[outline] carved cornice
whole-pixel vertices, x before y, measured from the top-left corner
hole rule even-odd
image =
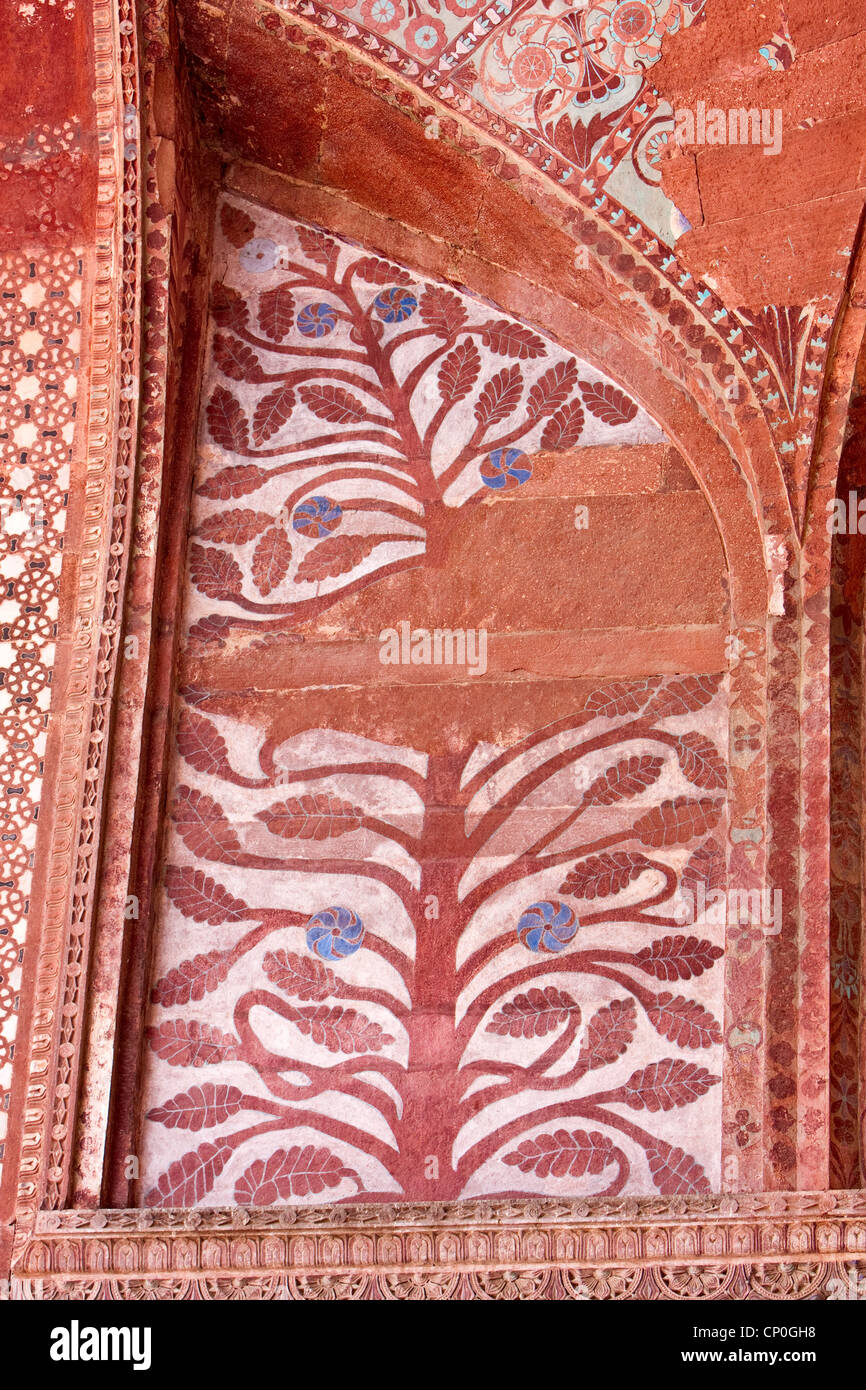
[[[13,1264],[13,1298],[235,1298],[446,1299],[727,1298],[798,1299],[837,1297],[866,1270],[866,1192],[748,1194],[713,1198],[486,1201],[450,1204],[191,1210],[71,1210],[40,1213],[34,1233],[23,1238]]]

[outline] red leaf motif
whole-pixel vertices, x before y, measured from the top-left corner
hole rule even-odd
[[[368,418],[368,410],[361,400],[342,388],[327,384],[317,384],[312,386],[299,388],[300,399],[314,416],[333,423],[360,423]]]
[[[610,805],[617,801],[633,797],[658,780],[663,764],[663,758],[647,755],[635,755],[621,760],[592,782],[583,795],[584,805]]]
[[[647,1009],[648,1018],[659,1033],[675,1045],[685,1048],[704,1048],[722,1041],[721,1029],[715,1018],[699,1003],[681,996],[674,997],[669,993],[663,993],[657,996],[654,1006]]]
[[[589,411],[604,423],[613,426],[621,425],[630,422],[637,414],[637,407],[624,392],[609,384],[584,382],[580,381],[580,387],[584,401]]]
[[[381,541],[382,537],[348,534],[327,538],[311,549],[301,562],[294,577],[296,583],[317,581],[337,576],[350,571],[364,559]]]
[[[430,328],[432,332],[447,339],[454,336],[464,328],[466,323],[466,310],[460,298],[451,291],[438,287],[431,287],[422,294],[419,303],[419,313],[421,318]]]
[[[268,513],[258,512],[249,508],[235,509],[211,515],[196,527],[194,534],[203,539],[215,542],[240,545],[247,543],[273,523],[273,517]]]
[[[261,294],[258,309],[258,323],[265,337],[280,343],[292,329],[294,319],[295,301],[290,285],[284,282]]]
[[[622,1100],[633,1110],[645,1109],[651,1112],[666,1111],[690,1104],[702,1096],[713,1086],[719,1083],[720,1078],[711,1074],[704,1068],[684,1059],[665,1058],[631,1074],[621,1089]]]
[[[633,834],[644,844],[658,848],[686,842],[714,828],[721,816],[724,802],[721,798],[694,800],[684,797],[663,801],[660,806],[652,809],[636,821],[633,827]]]
[[[213,992],[226,977],[232,962],[232,953],[215,950],[204,954],[200,954],[174,968],[155,984],[152,993],[153,1002],[164,1007],[172,1007],[198,1001],[208,992]]]
[[[611,1063],[624,1053],[632,1040],[636,1026],[636,1005],[632,998],[613,1000],[595,1014],[588,1024],[578,1060],[578,1066],[594,1069]]]
[[[237,248],[241,248],[244,244],[255,236],[255,224],[252,218],[241,209],[225,203],[220,210],[220,221],[223,232],[229,242]]]
[[[467,396],[475,384],[481,369],[481,359],[476,347],[470,339],[457,345],[444,359],[439,370],[438,379],[439,392],[443,400],[453,404]]]
[[[642,969],[656,978],[666,980],[685,980],[699,976],[707,970],[723,955],[723,950],[710,942],[693,936],[685,937],[666,936],[653,942],[636,953],[636,958]]]
[[[486,1031],[503,1036],[530,1038],[545,1036],[560,1024],[568,1021],[569,1015],[574,1015],[576,1024],[580,1022],[581,1013],[577,1002],[568,994],[551,985],[542,989],[532,988],[525,994],[518,994],[501,1009],[487,1025]]]
[[[256,464],[243,464],[230,466],[220,470],[197,487],[198,494],[205,497],[221,500],[227,500],[257,490],[268,478],[268,472]]]
[[[217,386],[211,396],[206,411],[206,416],[211,436],[218,445],[230,453],[243,452],[248,446],[248,422],[240,403],[234,395],[222,386]]]
[[[629,714],[636,714],[641,710],[649,697],[661,682],[657,678],[630,684],[615,681],[593,692],[586,701],[585,709],[596,716],[609,718]]]
[[[308,793],[299,797],[291,798],[257,813],[256,818],[265,822],[270,832],[287,839],[320,840],[339,837],[356,830],[362,825],[364,814],[362,809],[327,793]]]
[[[173,818],[184,841],[194,855],[201,858],[230,860],[242,850],[237,835],[225,816],[222,808],[212,799],[196,790],[183,786],[177,789]]]
[[[265,379],[265,375],[258,358],[253,349],[235,337],[223,334],[216,334],[213,343],[213,353],[216,364],[225,376],[233,380],[255,383]]]
[[[516,364],[499,372],[485,385],[475,406],[474,414],[479,426],[483,430],[511,415],[521,400],[523,382],[520,368]]]
[[[377,1052],[394,1041],[393,1037],[384,1033],[380,1025],[354,1009],[338,1005],[334,1006],[321,1005],[317,1007],[310,1006],[298,1010],[292,1015],[292,1020],[302,1033],[332,1053],[359,1054],[368,1051]]]
[[[340,995],[339,982],[333,972],[319,960],[284,950],[267,953],[263,961],[263,970],[269,980],[286,993],[299,998],[320,1001],[331,995]]]
[[[332,259],[336,259],[338,252],[337,244],[322,232],[317,229],[299,226],[297,230],[298,238],[301,249],[308,259],[323,265],[328,265]]]
[[[240,921],[249,917],[250,911],[246,903],[230,894],[225,888],[203,873],[200,869],[170,865],[166,871],[166,889],[170,899],[184,915],[197,922],[206,922],[211,925]]]
[[[578,443],[584,427],[584,413],[579,400],[574,400],[555,412],[546,425],[542,434],[540,443],[543,450],[564,451],[573,447]]]
[[[681,875],[681,887],[696,896],[698,887],[702,884],[706,892],[726,888],[726,871],[724,855],[715,838],[710,838],[692,853]]]
[[[578,370],[574,359],[556,364],[547,370],[530,390],[527,405],[527,414],[535,420],[550,415],[564,406],[577,380]]]
[[[696,732],[687,732],[677,740],[676,753],[684,776],[695,785],[704,790],[718,790],[725,789],[727,785],[727,774],[725,765],[716,747],[710,739]]]
[[[188,1208],[194,1206],[212,1187],[232,1153],[232,1146],[223,1140],[216,1143],[206,1142],[171,1164],[168,1170],[160,1176],[156,1185],[145,1197],[145,1206]]]
[[[197,1067],[235,1060],[238,1055],[239,1042],[237,1038],[205,1023],[196,1020],[174,1019],[165,1021],[157,1027],[148,1027],[146,1034],[152,1050],[163,1060],[174,1066],[192,1066]]]
[[[240,293],[222,283],[215,285],[212,295],[211,306],[215,322],[221,327],[229,329],[241,330],[245,328],[248,322],[249,310]]]
[[[337,1187],[344,1178],[352,1179],[360,1191],[360,1181],[355,1171],[344,1165],[340,1159],[326,1148],[308,1145],[277,1151],[267,1160],[256,1160],[242,1175],[236,1183],[234,1195],[235,1202],[243,1206],[271,1206],[281,1199],[319,1194],[326,1189]]]
[[[612,1141],[598,1131],[587,1132],[580,1130],[570,1132],[560,1129],[551,1134],[541,1134],[523,1141],[516,1149],[503,1156],[503,1163],[518,1167],[522,1173],[534,1172],[540,1178],[569,1176],[598,1175],[616,1158]]]
[[[223,1122],[241,1109],[243,1098],[242,1092],[234,1086],[206,1083],[202,1086],[194,1086],[149,1111],[147,1118],[163,1124],[168,1128],[188,1129],[194,1132]]]
[[[680,715],[698,710],[708,704],[718,691],[722,677],[718,674],[688,676],[672,680],[657,693],[645,711],[646,716],[657,719]]]
[[[241,591],[243,580],[241,570],[231,555],[220,549],[195,545],[191,546],[190,559],[190,577],[195,587],[211,598],[229,598]]]
[[[545,345],[542,339],[525,327],[507,320],[495,320],[482,326],[480,332],[483,344],[496,354],[521,359],[537,358],[545,355]]]
[[[221,777],[231,772],[226,745],[218,730],[207,718],[192,710],[187,709],[182,712],[177,733],[177,747],[182,757],[196,770]]]
[[[649,866],[649,862],[643,855],[625,852],[613,852],[591,857],[575,865],[559,888],[559,892],[591,901],[597,897],[607,897],[620,892],[636,877]]]
[[[278,526],[266,531],[259,541],[254,551],[252,563],[252,575],[257,588],[263,595],[267,595],[281,583],[288,571],[292,560],[292,546],[283,528]]]
[[[294,407],[295,399],[293,390],[288,385],[281,385],[275,390],[262,398],[256,406],[253,418],[253,441],[257,446],[265,443],[279,431],[289,418]]]
[[[377,285],[393,284],[406,285],[411,283],[411,277],[408,272],[381,258],[371,256],[363,258],[355,263],[352,268],[353,276],[370,284]]]
[[[693,1157],[680,1148],[675,1148],[658,1139],[654,1145],[647,1145],[646,1152],[655,1187],[664,1195],[709,1194],[711,1190],[709,1182],[702,1168]]]

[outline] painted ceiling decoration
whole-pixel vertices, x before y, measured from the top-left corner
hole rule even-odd
[[[701,20],[705,5],[677,0],[621,0],[568,8],[506,1],[458,15],[459,0],[442,10],[439,0],[418,0],[408,10],[390,0],[358,6],[325,5],[319,0],[285,0],[277,7],[255,1],[259,27],[340,67],[339,51],[322,49],[308,29],[291,23],[293,15],[389,70],[418,91],[411,105],[430,137],[465,141],[440,114],[442,106],[483,133],[482,160],[491,155],[490,140],[519,155],[589,214],[566,217],[576,242],[609,265],[617,281],[634,284],[643,314],[654,321],[654,331],[643,338],[675,379],[684,379],[713,424],[727,430],[735,459],[743,452],[739,432],[759,410],[768,424],[798,534],[804,524],[820,391],[841,285],[808,305],[746,308],[725,304],[711,285],[695,280],[678,259],[673,244],[689,224],[662,193],[660,163],[674,128],[672,109],[652,87],[651,72],[666,38]],[[523,182],[522,167],[506,155],[495,163],[499,178]],[[387,94],[388,84],[355,64],[351,76]],[[395,82],[392,97],[406,110],[406,92]]]

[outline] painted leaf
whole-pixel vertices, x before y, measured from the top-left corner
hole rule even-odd
[[[320,840],[338,837],[356,830],[362,826],[364,814],[362,809],[328,793],[308,793],[299,797],[291,798],[257,813],[257,819],[264,821],[271,833],[287,839]]]
[[[442,337],[447,338],[454,336],[465,327],[467,315],[462,301],[456,294],[444,288],[432,286],[422,294],[419,304],[419,313],[422,320],[430,327],[431,331]]]
[[[294,392],[288,385],[281,385],[258,401],[254,412],[252,430],[254,444],[261,445],[273,437],[283,426],[289,418],[296,402]]]
[[[663,1195],[709,1194],[711,1190],[710,1184],[702,1168],[693,1157],[680,1148],[673,1147],[658,1139],[655,1144],[646,1146],[646,1152],[654,1184]]]
[[[238,1112],[242,1108],[243,1093],[234,1086],[206,1083],[202,1086],[194,1086],[149,1111],[147,1118],[163,1124],[168,1128],[188,1129],[194,1132],[223,1122]]]
[[[217,512],[208,517],[195,528],[194,534],[203,539],[215,542],[241,545],[247,543],[273,524],[273,516],[268,513],[255,511],[249,508],[236,508],[223,512]]]
[[[727,773],[725,765],[714,743],[708,738],[697,732],[686,732],[678,738],[675,750],[684,776],[695,785],[704,790],[721,790],[727,787]]]
[[[188,1208],[193,1206],[209,1192],[233,1151],[232,1146],[223,1140],[216,1143],[206,1142],[171,1164],[167,1171],[160,1176],[156,1185],[145,1197],[145,1206]]]
[[[589,858],[575,865],[559,888],[559,892],[590,901],[598,897],[607,897],[620,892],[636,877],[649,866],[649,862],[643,855],[619,851],[612,853],[606,852]]]
[[[722,1041],[722,1033],[718,1023],[711,1013],[699,1003],[681,996],[673,997],[669,992],[658,995],[653,1005],[647,1009],[647,1016],[657,1031],[675,1045],[685,1048],[703,1048]]]
[[[597,1011],[588,1024],[578,1059],[578,1065],[593,1069],[612,1063],[625,1052],[633,1038],[637,1023],[635,1002],[632,998],[612,1000],[610,1004]]]
[[[502,1036],[529,1038],[544,1036],[573,1016],[575,1023],[579,1023],[581,1015],[577,1002],[568,994],[550,985],[542,989],[534,988],[523,994],[516,995],[513,1000],[507,1002],[488,1024],[486,1031]]]
[[[223,886],[195,867],[169,865],[166,871],[166,890],[171,901],[186,916],[197,922],[206,922],[211,925],[241,921],[250,916],[250,911],[246,903],[230,894]]]
[[[647,680],[633,683],[614,681],[595,691],[588,697],[584,709],[596,716],[610,718],[628,714],[638,714],[660,683],[658,677]]]
[[[299,998],[320,1001],[331,995],[339,995],[340,985],[335,974],[318,959],[285,950],[277,950],[266,954],[263,961],[263,971],[271,982],[286,993]]]
[[[365,558],[381,541],[381,537],[345,534],[323,540],[308,552],[299,565],[294,578],[295,583],[312,582],[340,575],[351,570]]]
[[[220,470],[197,487],[198,494],[212,499],[227,500],[256,490],[267,481],[268,475],[266,470],[255,464],[232,465]]]
[[[531,359],[544,356],[546,348],[543,340],[529,329],[507,320],[496,320],[483,325],[480,331],[483,344],[496,354],[521,359]]]
[[[259,591],[266,596],[281,583],[288,571],[292,560],[292,546],[284,529],[280,526],[274,526],[263,534],[254,551],[252,562],[252,573],[254,582]]]
[[[633,755],[618,762],[591,783],[584,794],[583,800],[585,805],[610,805],[620,800],[633,797],[658,780],[663,764],[663,758],[649,755]]]
[[[383,1032],[381,1026],[356,1010],[339,1005],[310,1006],[297,1010],[292,1017],[292,1021],[305,1036],[311,1037],[312,1041],[327,1048],[331,1053],[360,1054],[368,1051],[377,1052],[394,1041],[393,1037]]]
[[[227,204],[223,204],[220,214],[220,221],[223,232],[229,242],[237,248],[241,248],[244,244],[255,236],[255,224],[252,218],[240,208]]]
[[[211,436],[218,445],[230,453],[243,452],[248,446],[248,422],[240,402],[232,393],[222,386],[217,386],[212,393],[206,409],[206,416]]]
[[[213,341],[213,351],[215,362],[224,375],[235,381],[261,382],[266,376],[256,354],[251,347],[232,335],[224,334],[216,334]]]
[[[511,415],[520,402],[523,384],[521,369],[516,364],[498,372],[484,387],[475,406],[475,417],[480,427],[485,429]]]
[[[475,344],[469,339],[458,345],[446,355],[440,367],[438,375],[438,386],[442,400],[453,404],[469,395],[481,371],[481,359]]]
[[[637,820],[633,827],[633,834],[644,844],[658,848],[686,842],[713,829],[720,818],[724,804],[722,798],[694,800],[684,796],[670,800],[666,800]]]
[[[710,702],[719,689],[721,678],[719,674],[687,676],[670,681],[656,694],[645,711],[647,717],[657,719],[680,715],[698,710]]]
[[[247,327],[249,316],[248,307],[244,299],[237,291],[219,282],[212,291],[211,306],[213,317],[218,326],[229,329],[242,330]]]
[[[703,886],[705,893],[719,889],[724,889],[726,885],[726,870],[724,854],[715,838],[710,838],[692,853],[681,875],[681,887],[688,890],[696,897],[699,886]]]
[[[578,443],[584,427],[584,413],[579,400],[573,400],[554,413],[545,426],[540,442],[542,450],[564,451],[573,447]]]
[[[226,977],[232,963],[231,952],[215,950],[184,961],[155,983],[152,993],[153,1002],[164,1007],[172,1007],[199,1001],[206,993],[214,991]]]
[[[527,404],[527,414],[534,419],[550,415],[564,406],[577,380],[578,370],[575,361],[571,359],[556,364],[547,370],[532,387],[529,393]]]
[[[243,580],[242,572],[233,557],[223,550],[211,547],[203,547],[195,544],[191,547],[190,558],[190,577],[195,587],[211,598],[229,598],[241,591]]]
[[[240,843],[222,808],[211,798],[195,789],[180,786],[177,790],[173,813],[173,818],[184,841],[194,855],[201,858],[230,860],[242,850]]]
[[[699,976],[714,965],[715,961],[722,957],[724,950],[708,941],[691,936],[666,937],[654,941],[637,952],[636,958],[645,972],[663,980],[690,979]]]
[[[349,392],[337,386],[329,384],[316,384],[312,386],[299,388],[300,399],[315,416],[330,422],[343,424],[364,422],[368,416],[367,408],[360,399]]]
[[[651,1112],[666,1111],[690,1104],[701,1097],[721,1080],[700,1066],[683,1058],[665,1058],[633,1073],[621,1088],[622,1099],[633,1110],[645,1109]]]
[[[231,772],[226,744],[215,725],[202,715],[193,710],[182,711],[177,732],[177,747],[182,757],[196,770],[221,777]]]
[[[307,258],[325,266],[337,256],[338,250],[336,243],[322,232],[317,229],[298,226],[297,231],[300,246]]]
[[[569,1176],[598,1175],[616,1158],[613,1144],[610,1138],[597,1131],[567,1131],[560,1129],[550,1134],[541,1134],[521,1142],[516,1149],[503,1156],[503,1163],[518,1167],[522,1173],[534,1173],[540,1178]]]
[[[281,1199],[314,1195],[338,1186],[344,1179],[350,1178],[360,1187],[358,1175],[327,1148],[308,1145],[278,1150],[266,1160],[256,1159],[237,1181],[234,1193],[235,1202],[243,1206],[271,1206]]]
[[[375,285],[397,284],[404,285],[411,283],[411,277],[408,272],[381,258],[368,256],[354,263],[352,269],[354,277]]]
[[[621,425],[630,422],[637,414],[637,407],[624,392],[611,384],[595,383],[580,381],[580,388],[587,409],[604,423],[613,426]]]
[[[295,301],[290,285],[284,282],[260,294],[258,310],[258,324],[265,336],[273,341],[280,342],[290,333],[294,323]]]
[[[153,1052],[163,1060],[174,1066],[192,1066],[197,1067],[235,1060],[238,1055],[239,1043],[237,1038],[203,1022],[181,1018],[166,1021],[158,1026],[151,1026],[145,1032]]]

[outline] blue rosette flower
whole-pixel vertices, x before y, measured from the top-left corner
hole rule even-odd
[[[337,313],[331,304],[320,302],[306,306],[300,311],[296,321],[298,330],[303,336],[313,338],[320,338],[332,332],[336,325]]]
[[[579,926],[579,922],[572,908],[558,900],[533,902],[522,914],[517,925],[518,938],[525,947],[534,952],[561,952],[575,936]]]
[[[335,531],[341,520],[343,513],[338,503],[323,495],[315,495],[300,503],[295,510],[292,517],[292,528],[300,534],[320,539]]]
[[[374,301],[374,307],[380,318],[387,323],[395,323],[404,321],[414,313],[418,304],[417,298],[408,291],[394,285],[382,291]]]
[[[307,928],[306,941],[308,948],[321,959],[334,962],[354,954],[361,946],[365,931],[362,919],[352,910],[342,906],[332,906],[319,911],[310,918]]]
[[[532,465],[527,455],[517,448],[493,450],[481,468],[481,480],[489,488],[498,490],[523,485],[532,475]]]

